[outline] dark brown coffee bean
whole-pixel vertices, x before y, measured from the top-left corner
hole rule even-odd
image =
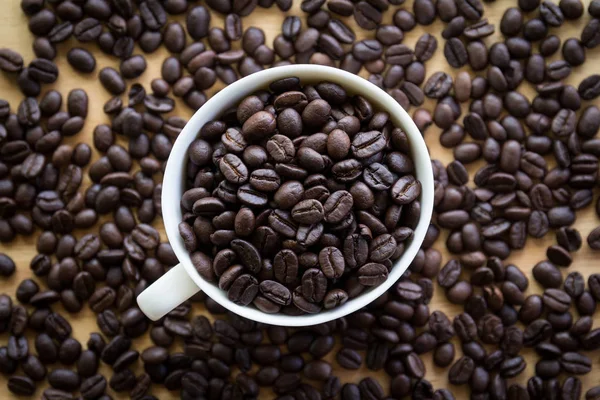
[[[562,281],[562,277],[559,270],[550,262],[540,262],[534,267],[533,271],[533,275],[536,280],[545,287],[557,288],[561,285]]]
[[[258,281],[252,276],[248,274],[241,275],[233,282],[228,291],[228,298],[236,304],[241,305],[246,305],[250,304],[257,294],[259,290]]]
[[[380,11],[369,3],[365,1],[361,1],[354,6],[354,18],[359,26],[367,30],[375,30],[380,23],[382,19],[382,15]]]
[[[22,70],[23,66],[23,59],[21,55],[12,49],[5,48],[0,50],[0,69],[6,72],[18,72]]]
[[[289,305],[291,302],[291,293],[286,287],[279,283],[275,281],[266,280],[260,283],[260,292],[264,297],[273,302],[280,305]]]
[[[33,380],[25,376],[15,375],[8,378],[7,386],[10,392],[20,396],[32,396],[36,390],[36,386]]]
[[[430,25],[435,18],[436,12],[434,3],[428,0],[418,0],[413,5],[413,11],[415,18],[416,22],[422,25]]]
[[[28,355],[29,351],[28,343],[26,338],[22,336],[15,336],[11,335],[8,339],[7,346],[7,353],[9,358],[16,361],[22,361],[26,359]]]
[[[591,75],[586,78],[582,80],[578,88],[578,92],[582,99],[586,100],[590,100],[596,98],[600,93],[600,75]]]
[[[377,262],[381,262],[385,260],[390,258],[396,250],[397,243],[393,236],[388,234],[384,234],[374,238],[370,245],[370,256],[371,260]]]
[[[75,25],[73,31],[74,36],[81,42],[89,42],[98,39],[98,38],[102,32],[102,27],[101,23],[98,19],[91,17],[82,20]]]
[[[353,45],[352,53],[357,60],[364,62],[372,61],[377,59],[383,54],[383,49],[381,43],[377,40],[365,40],[357,42]]]
[[[357,351],[347,348],[342,348],[336,355],[336,360],[343,368],[348,369],[359,369],[362,363],[362,359],[361,355]]]
[[[122,78],[116,70],[107,66],[100,71],[99,76],[100,81],[105,88],[111,93],[116,95],[121,94],[125,91],[125,85]]]
[[[574,352],[567,352],[562,354],[560,362],[562,369],[568,373],[577,374],[585,374],[591,371],[591,360],[586,356],[582,354]]]
[[[455,68],[459,68],[463,66],[467,63],[468,57],[467,51],[463,43],[459,39],[455,38],[450,38],[446,43],[444,49],[444,54],[448,62],[451,66]]]
[[[325,247],[320,251],[319,256],[319,263],[323,272],[325,276],[331,279],[337,278],[341,276],[344,271],[345,265],[344,258],[342,254],[337,248],[333,247]]]
[[[427,97],[432,98],[439,99],[445,96],[450,90],[452,86],[452,78],[448,75],[442,72],[437,72],[430,76],[425,84],[424,88],[424,92]]]
[[[40,83],[51,83],[55,82],[58,77],[58,70],[56,65],[52,61],[44,59],[39,58],[32,60],[29,65],[28,70],[28,76]]]
[[[292,294],[292,300],[294,305],[302,312],[311,314],[315,314],[320,312],[322,308],[321,306],[314,303],[309,302],[302,294],[302,287],[298,285]]]
[[[391,194],[394,201],[398,204],[402,205],[407,204],[413,202],[416,198],[420,196],[421,192],[421,187],[420,182],[415,180],[411,175],[408,175],[399,179],[398,179],[391,189]]]
[[[471,1],[473,0],[462,1],[462,0],[457,2],[458,9],[461,14],[465,16],[467,19],[476,21],[480,19],[483,14],[483,5],[478,1]]]
[[[579,1],[569,1],[567,0],[559,2],[559,6],[564,15],[568,19],[575,19],[580,17],[583,13],[584,9],[583,4]]]
[[[497,316],[491,314],[487,314],[479,320],[478,325],[479,335],[481,339],[484,343],[498,343],[504,333],[504,328],[501,321]]]
[[[377,131],[371,131],[367,132],[361,132],[355,136],[352,142],[351,149],[352,152],[358,159],[367,158],[379,152],[384,148],[385,144],[385,140],[382,133]]]
[[[581,41],[584,46],[588,48],[593,48],[597,46],[600,42],[600,38],[598,37],[600,26],[600,21],[597,19],[591,19],[588,23],[583,30],[581,36]]]
[[[570,38],[563,43],[562,50],[563,57],[567,62],[573,66],[577,66],[582,64],[585,60],[585,50],[580,42],[576,39]]]
[[[56,389],[68,391],[73,391],[78,389],[80,383],[80,379],[78,375],[73,371],[66,369],[55,369],[48,374],[48,381],[52,387]]]
[[[449,372],[448,377],[449,381],[454,384],[463,384],[469,381],[474,371],[475,367],[473,360],[471,358],[464,356],[459,359],[454,363]]]
[[[570,296],[565,292],[561,290],[557,289],[548,289],[544,292],[543,301],[545,306],[552,310],[556,312],[565,312],[568,310],[571,300]]]
[[[401,299],[408,300],[416,300],[421,298],[423,294],[422,292],[422,288],[418,285],[411,282],[401,282],[396,285],[396,292]]]
[[[569,377],[564,380],[563,385],[561,389],[561,398],[571,399],[580,398],[582,390],[581,385],[581,381],[576,377]]]
[[[210,14],[206,8],[202,6],[196,6],[190,10],[187,14],[186,21],[186,26],[187,30],[190,34],[193,39],[198,40],[208,35],[209,25],[211,17]]]
[[[388,48],[385,53],[385,59],[387,63],[394,65],[399,65],[403,67],[408,66],[412,62],[414,58],[414,54],[412,50],[407,46],[403,44],[396,44]]]
[[[141,17],[146,27],[154,31],[158,30],[166,24],[166,14],[164,9],[161,4],[154,0],[150,0],[140,5],[139,9]]]
[[[560,246],[554,245],[547,248],[547,258],[555,264],[559,266],[568,266],[572,263],[572,258],[566,249]]]

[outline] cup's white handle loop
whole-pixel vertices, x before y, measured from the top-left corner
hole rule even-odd
[[[172,268],[160,278],[143,291],[137,298],[138,305],[142,312],[149,318],[154,321],[158,320],[189,298],[201,290],[192,280],[181,263]]]

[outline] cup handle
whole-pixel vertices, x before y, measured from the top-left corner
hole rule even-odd
[[[154,321],[158,320],[189,298],[201,290],[192,280],[181,263],[171,269],[142,292],[137,298],[138,305],[142,312],[149,318]]]

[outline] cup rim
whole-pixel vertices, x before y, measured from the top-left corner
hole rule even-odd
[[[247,76],[229,85],[214,95],[199,109],[194,113],[180,133],[173,146],[164,171],[161,198],[161,205],[163,222],[167,236],[175,254],[187,273],[197,286],[220,305],[232,312],[257,322],[282,326],[308,326],[323,323],[343,317],[368,305],[395,284],[414,259],[425,237],[433,211],[434,183],[430,156],[422,135],[410,116],[389,94],[362,77],[337,68],[317,65],[290,65],[266,69]],[[226,293],[215,285],[203,279],[196,270],[179,234],[178,226],[181,221],[180,199],[185,187],[184,173],[187,162],[187,150],[190,143],[197,138],[200,128],[207,122],[215,119],[227,109],[235,105],[245,97],[259,89],[266,88],[268,84],[284,77],[299,77],[302,82],[311,82],[330,81],[341,85],[352,94],[358,94],[368,99],[376,109],[388,112],[393,123],[404,131],[407,135],[411,149],[411,158],[415,166],[415,174],[422,187],[420,198],[421,210],[419,221],[409,244],[400,258],[396,260],[385,282],[378,286],[369,289],[340,306],[314,314],[305,314],[297,316],[280,313],[271,314],[265,313],[252,306],[240,306],[229,300]]]

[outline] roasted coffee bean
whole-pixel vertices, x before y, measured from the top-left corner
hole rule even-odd
[[[382,13],[378,9],[374,7],[369,3],[365,1],[361,1],[354,6],[354,18],[359,26],[364,29],[368,30],[372,30],[376,29],[381,22],[382,18]]]
[[[566,399],[571,399],[580,398],[582,390],[581,385],[581,381],[576,377],[568,377],[563,381],[563,385],[561,389],[561,398]]]
[[[12,49],[5,48],[0,50],[0,69],[7,72],[19,72],[23,67],[23,59],[21,55]]]
[[[586,100],[590,100],[595,98],[600,95],[600,75],[595,74],[589,76],[581,81],[578,88],[578,92],[582,99]]]
[[[420,286],[411,282],[399,282],[396,286],[396,292],[401,299],[408,300],[417,300],[421,298],[423,294],[422,289]]]
[[[459,359],[454,363],[449,372],[448,377],[449,381],[454,384],[462,384],[467,383],[474,371],[475,366],[473,361],[471,358],[464,356]]]
[[[358,282],[364,286],[375,286],[380,284],[387,279],[388,271],[384,265],[375,263],[368,263],[358,269]]]
[[[329,21],[327,28],[330,34],[341,43],[349,44],[353,43],[356,37],[354,31],[346,25],[340,20],[333,18]],[[360,62],[354,59],[351,55],[347,55],[345,60],[347,64],[350,63],[354,64],[358,63],[359,68],[360,70]],[[350,67],[350,65],[345,65],[346,69]],[[344,66],[343,62],[341,66]],[[350,59],[347,57],[351,57]]]
[[[436,72],[429,78],[425,84],[424,88],[424,92],[427,97],[438,99],[444,97],[450,90],[452,86],[452,78],[448,74],[441,72]]]
[[[22,361],[26,359],[28,355],[29,351],[28,343],[26,338],[22,336],[15,336],[11,335],[8,339],[7,346],[7,354],[10,359],[17,361]]]
[[[91,53],[86,50],[82,48],[72,48],[67,54],[67,60],[72,67],[81,72],[86,73],[93,72],[96,66],[96,62],[95,58]]]
[[[582,354],[574,352],[567,352],[562,354],[560,361],[561,366],[564,371],[571,374],[585,374],[591,371],[591,360],[586,356]]]
[[[399,179],[398,179],[391,189],[391,194],[393,199],[397,204],[402,205],[407,204],[413,202],[416,198],[420,196],[421,192],[421,187],[420,182],[416,180],[412,175],[408,175]]]
[[[19,375],[15,375],[8,378],[7,386],[10,391],[16,395],[23,396],[31,396],[35,393],[36,387],[34,381],[28,377]]]
[[[552,263],[547,261],[544,261],[537,264],[532,270],[534,278],[541,284],[545,287],[553,288],[557,288],[561,285],[562,281],[562,277],[560,271]]]
[[[543,299],[544,305],[553,311],[558,312],[567,312],[571,300],[569,295],[565,292],[558,289],[547,289],[544,293]]]
[[[450,38],[446,43],[444,49],[444,54],[448,62],[451,66],[455,68],[459,68],[463,66],[467,63],[468,57],[467,51],[463,43],[459,39],[455,38]]]
[[[576,39],[570,38],[563,43],[562,50],[563,57],[567,62],[573,66],[577,66],[583,64],[585,61],[585,50],[580,42]]]
[[[228,299],[239,305],[246,305],[250,304],[257,294],[259,289],[258,285],[258,281],[252,275],[244,274],[237,277],[230,287],[228,291]]]
[[[279,305],[289,305],[291,302],[291,293],[286,287],[279,283],[275,281],[265,280],[260,283],[260,293],[268,299]]]
[[[100,71],[99,76],[100,81],[105,88],[111,93],[115,95],[122,94],[125,90],[125,84],[121,76],[115,69],[109,67],[105,67]]]
[[[15,272],[16,268],[15,264],[11,257],[3,253],[0,253],[0,275],[4,277],[8,277],[10,276]]]
[[[58,70],[56,65],[52,61],[40,58],[36,58],[29,64],[28,71],[28,76],[40,83],[51,83],[55,82],[58,77]]]
[[[587,238],[587,242],[590,248],[595,249],[599,249],[600,247],[600,229],[596,228],[595,229],[591,231]]]
[[[55,369],[48,374],[48,381],[53,388],[61,390],[69,391],[73,391],[78,389],[80,383],[80,379],[78,375],[73,371],[65,369]]]
[[[319,263],[323,272],[325,276],[331,279],[340,277],[344,271],[345,263],[344,258],[342,254],[337,248],[333,247],[325,247],[320,251],[319,256]]]

